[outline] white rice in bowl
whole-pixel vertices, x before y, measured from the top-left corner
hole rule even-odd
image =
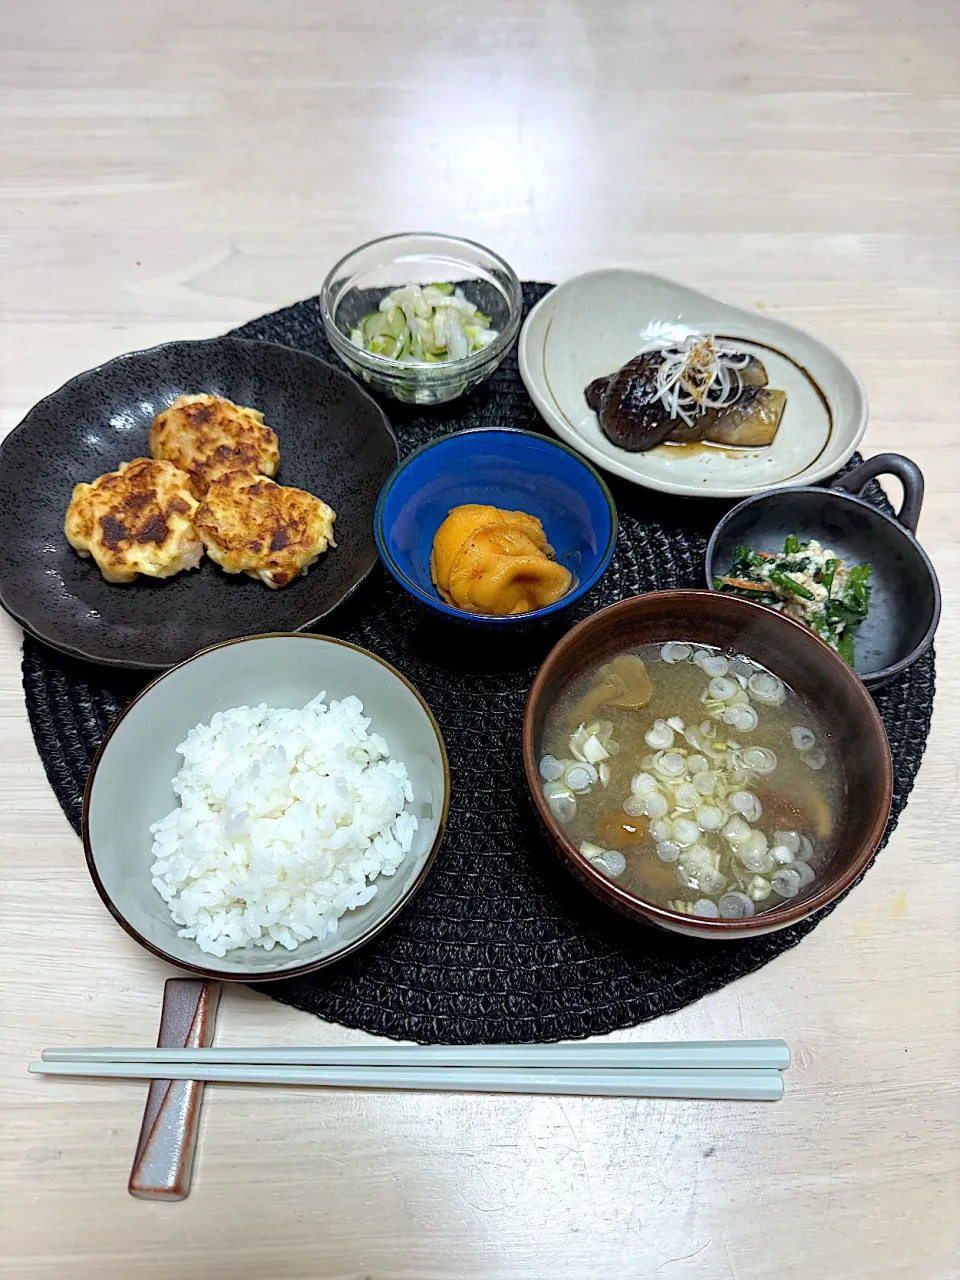
[[[340,916],[374,898],[376,876],[393,874],[410,849],[418,825],[416,817],[404,808],[414,797],[404,764],[390,758],[388,743],[370,728],[360,700],[352,695],[326,705],[323,692],[300,710],[242,706],[215,714],[209,725],[197,725],[177,749],[184,762],[172,785],[180,805],[152,826],[153,884],[166,903],[182,937],[194,939],[202,951],[221,957],[232,950],[280,945],[291,950],[309,939],[323,940],[336,932]]]

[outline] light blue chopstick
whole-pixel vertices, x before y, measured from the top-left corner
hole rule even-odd
[[[83,1061],[37,1062],[30,1064],[30,1072],[50,1075],[145,1079],[188,1079],[226,1083],[334,1087],[345,1088],[632,1097],[777,1101],[783,1096],[783,1077],[777,1069],[613,1069],[473,1068],[442,1066],[398,1067],[394,1066],[354,1067],[237,1064],[197,1062],[174,1063],[156,1061],[137,1063]]]
[[[355,1067],[409,1067],[487,1069],[493,1068],[562,1070],[573,1069],[634,1070],[638,1069],[693,1070],[787,1069],[790,1065],[790,1049],[784,1040],[783,1039],[702,1042],[620,1042],[466,1046],[383,1044],[348,1046],[273,1047],[182,1049],[103,1047],[62,1047],[43,1050],[43,1062],[253,1065]]]

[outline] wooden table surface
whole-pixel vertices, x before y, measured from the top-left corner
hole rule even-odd
[[[944,1277],[960,1275],[957,1063],[960,1058],[960,866],[956,831],[960,686],[958,449],[960,10],[948,0],[749,0],[656,5],[627,0],[489,0],[482,5],[426,0],[412,7],[367,0],[10,1],[0,41],[0,429],[71,375],[123,351],[178,337],[204,337],[316,291],[331,261],[358,242],[394,230],[429,226],[495,245],[525,278],[554,280],[607,264],[650,268],[805,326],[839,348],[865,379],[872,410],[865,451],[904,450],[924,468],[929,485],[920,531],[945,588],[933,735],[907,812],[868,879],[808,940],[761,971],[677,1014],[619,1038],[786,1036],[796,1056],[781,1105],[390,1095],[211,1088],[193,1196],[179,1206],[134,1202],[125,1189],[145,1093],[142,1085],[28,1079],[25,1063],[48,1043],[151,1042],[166,968],[128,940],[102,909],[34,751],[19,684],[19,629],[0,621],[2,1115],[2,1276],[212,1280],[528,1280]],[[224,995],[219,1028],[223,1042],[356,1042],[362,1038],[239,988]]]

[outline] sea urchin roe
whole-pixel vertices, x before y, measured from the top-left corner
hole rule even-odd
[[[482,504],[465,504],[451,510],[435,534],[430,561],[431,577],[443,601],[468,613],[502,616],[530,612],[555,603],[570,589],[572,573],[555,561],[539,518],[518,511],[508,511]]]

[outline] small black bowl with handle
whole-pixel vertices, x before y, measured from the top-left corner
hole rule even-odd
[[[713,588],[714,577],[728,572],[739,545],[782,554],[785,540],[791,533],[804,542],[814,538],[849,565],[868,563],[872,566],[870,613],[855,634],[855,669],[867,686],[877,688],[905,670],[930,646],[939,621],[941,601],[938,579],[927,555],[914,537],[924,494],[923,474],[913,461],[899,454],[887,453],[863,461],[825,487],[776,488],[754,496],[733,507],[715,528],[707,547],[705,568],[708,587]],[[903,503],[894,518],[860,497],[867,484],[880,475],[892,475],[903,483]]]

